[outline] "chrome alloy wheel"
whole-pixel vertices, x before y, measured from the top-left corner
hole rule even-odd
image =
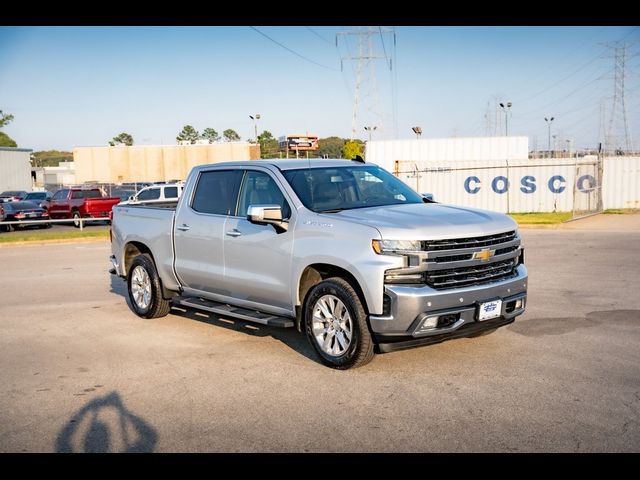
[[[136,304],[142,311],[149,307],[151,300],[151,283],[150,278],[146,269],[139,265],[134,268],[131,279],[131,290],[133,298]]]
[[[329,355],[336,356],[342,355],[348,348],[351,344],[353,329],[352,320],[348,310],[345,305],[340,299],[333,295],[324,295],[317,300],[313,308],[312,329],[315,339],[322,351]]]

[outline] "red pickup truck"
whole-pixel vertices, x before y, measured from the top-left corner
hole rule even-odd
[[[99,188],[90,189],[66,188],[57,191],[51,199],[49,210],[50,219],[73,219],[76,227],[80,226],[79,218],[86,218],[88,217],[109,219],[109,215],[113,206],[117,204],[122,200],[118,197],[103,197]]]

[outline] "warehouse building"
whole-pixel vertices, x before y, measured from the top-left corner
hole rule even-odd
[[[0,147],[0,192],[11,190],[19,190],[30,191],[32,188],[32,182],[30,156],[33,150],[29,149],[8,147]]]
[[[174,180],[184,180],[193,167],[198,165],[231,161],[253,160],[260,159],[260,145],[244,142],[217,142],[210,144],[176,145],[162,145],[79,147],[73,149],[75,172],[75,181],[79,183],[88,182],[120,183],[125,182],[150,182]]]

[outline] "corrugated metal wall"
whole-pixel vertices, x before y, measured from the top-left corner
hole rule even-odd
[[[640,157],[613,157],[604,159],[603,171],[603,200],[604,208],[640,208]]]
[[[7,147],[0,147],[0,192],[10,190],[20,190],[31,191],[32,185],[31,174],[30,155],[33,150]]]
[[[460,138],[424,140],[374,141],[367,144],[367,161],[377,164],[394,173],[417,191],[433,193],[437,201],[503,212],[542,212],[565,211],[577,210],[588,211],[596,209],[597,197],[593,188],[598,177],[597,156],[580,158],[528,159],[528,142],[526,137],[488,137],[484,138]],[[602,188],[604,208],[640,208],[640,157],[613,157],[603,159],[603,177]]]
[[[447,203],[504,212],[525,212],[570,211],[573,205],[573,186],[576,181],[576,162],[566,159],[546,159],[529,162],[516,161],[495,161],[455,162],[444,168],[441,162],[414,162],[397,164],[397,176],[418,191],[433,193],[437,201]],[[580,163],[581,172],[578,179],[585,175],[596,173],[595,162],[589,160]],[[581,179],[581,185],[586,192],[590,184],[587,179]]]
[[[78,147],[73,150],[77,182],[99,181],[116,183],[138,181],[163,181],[175,179],[185,179],[190,170],[197,165],[230,161],[259,159],[260,154],[259,145],[242,142],[222,142],[206,145],[137,146],[91,147]]]

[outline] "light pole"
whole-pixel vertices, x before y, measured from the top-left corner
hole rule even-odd
[[[371,141],[372,131],[375,131],[377,128],[377,126],[365,126],[364,128],[367,132],[368,130],[369,137],[369,141]]]
[[[543,119],[547,122],[548,128],[548,153],[550,157],[551,155],[551,123],[553,122],[554,118],[555,117],[546,117]]]
[[[502,103],[499,104],[500,106],[503,110],[505,114],[505,136],[508,136],[508,112],[512,105],[512,102],[507,102],[506,104]]]
[[[261,118],[261,115],[259,114],[255,114],[255,116],[250,115],[249,118],[253,120],[254,124],[255,138],[256,143],[258,143],[257,125],[257,121]]]
[[[422,133],[422,131],[421,127],[417,126],[416,127],[412,127],[413,132],[416,134],[416,138],[419,139]]]

